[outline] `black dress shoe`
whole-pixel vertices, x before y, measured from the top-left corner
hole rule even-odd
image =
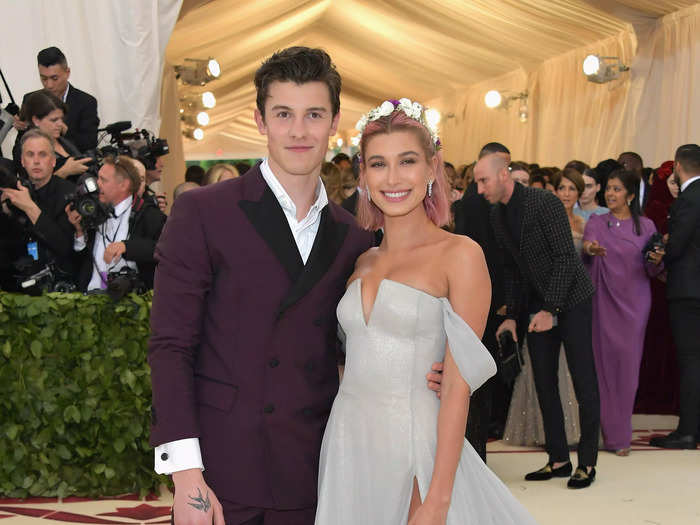
[[[696,449],[696,438],[692,435],[685,435],[679,434],[676,430],[664,437],[655,437],[650,440],[650,446],[651,446],[669,449],[689,449],[693,450]]]
[[[569,462],[557,468],[553,468],[553,463],[551,462],[542,468],[536,471],[526,474],[525,480],[530,481],[542,481],[551,479],[554,477],[566,477],[570,475],[572,471],[572,464]]]
[[[579,466],[569,480],[566,487],[573,489],[578,489],[585,488],[591,485],[595,479],[596,475],[596,471],[594,467],[592,467],[590,472],[587,472],[587,468]]]

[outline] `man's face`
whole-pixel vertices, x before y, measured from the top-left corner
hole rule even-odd
[[[500,172],[507,166],[507,160],[499,158],[499,154],[492,154],[484,157],[479,160],[474,169],[474,179],[477,184],[478,193],[484,196],[491,204],[495,204],[501,201],[505,193],[505,185]]]
[[[129,193],[129,184],[128,180],[117,175],[114,165],[105,164],[100,169],[98,173],[98,185],[100,192],[99,198],[102,203],[109,204],[115,206],[127,197]]]
[[[623,166],[626,170],[631,171],[636,174],[640,177],[642,176],[642,171],[643,167],[636,156],[627,154],[623,154],[619,157],[617,162]]]
[[[44,88],[49,91],[57,97],[61,99],[66,91],[70,74],[70,68],[66,67],[66,68],[59,64],[46,67],[41,65],[38,66],[40,79]]]
[[[22,147],[22,153],[21,162],[28,174],[31,181],[36,187],[40,187],[46,183],[52,176],[56,161],[56,158],[49,141],[42,137],[27,139]]]
[[[299,176],[318,175],[327,150],[329,137],[336,133],[340,114],[332,116],[329,88],[324,83],[314,81],[299,85],[293,82],[285,82],[275,81],[269,85],[264,118],[256,109],[255,118],[260,133],[267,136],[270,164],[276,175]]]
[[[162,175],[162,171],[164,166],[163,164],[162,157],[156,157],[155,168],[146,172],[146,183],[150,184],[161,179]]]

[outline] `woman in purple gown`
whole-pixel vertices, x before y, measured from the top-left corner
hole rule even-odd
[[[650,276],[658,275],[661,256],[654,251],[643,253],[644,248],[656,230],[654,223],[640,214],[636,188],[639,181],[633,173],[620,169],[610,173],[604,196],[610,213],[591,216],[585,228],[583,241],[584,260],[597,291],[593,298],[593,347],[599,384],[602,428],[605,448],[623,456],[628,455],[632,435],[631,420],[638,383],[645,331],[651,305]]]

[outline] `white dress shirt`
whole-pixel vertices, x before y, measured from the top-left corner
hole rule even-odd
[[[106,247],[113,242],[120,242],[128,239],[129,221],[133,197],[129,196],[118,204],[114,210],[114,215],[97,228],[92,254],[93,258],[93,269],[91,279],[86,290],[106,288],[106,277],[108,272],[117,271],[126,266],[137,270],[136,262],[127,261],[122,257],[108,264],[104,261],[104,254]],[[86,245],[86,237],[74,237],[74,251],[82,251]]]
[[[700,175],[693,177],[684,182],[680,187],[680,190],[681,192],[685,190],[690,184],[699,179],[700,179]]]
[[[263,178],[272,191],[282,208],[304,264],[306,264],[314,243],[320,224],[322,210],[328,203],[328,197],[324,186],[319,176],[316,192],[316,198],[306,216],[298,221],[296,217],[296,205],[270,168],[267,157],[260,166]],[[155,448],[155,471],[159,474],[171,474],[179,471],[196,468],[204,470],[200,446],[198,438],[187,438],[171,442],[165,443]]]

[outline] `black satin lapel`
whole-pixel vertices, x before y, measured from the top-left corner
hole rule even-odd
[[[301,274],[287,294],[280,305],[278,316],[304,296],[318,283],[333,263],[346,237],[349,226],[344,223],[336,222],[329,210],[329,205],[322,210],[320,226],[310,254]]]
[[[292,282],[297,281],[304,267],[303,262],[283,211],[271,189],[266,186],[260,201],[251,201],[243,200],[239,201],[239,206],[245,214],[255,229],[268,245],[287,272]]]

